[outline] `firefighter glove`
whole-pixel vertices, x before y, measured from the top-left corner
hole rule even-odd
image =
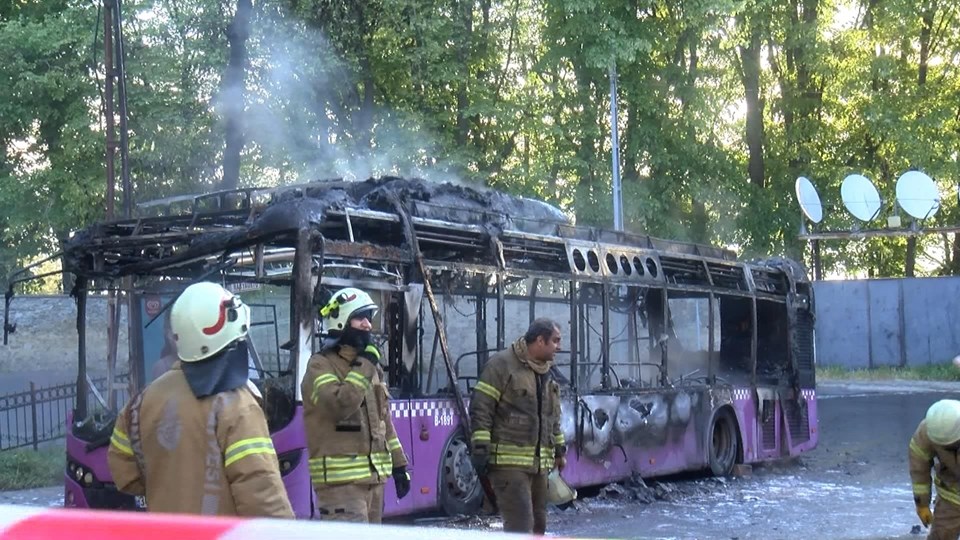
[[[405,466],[402,466],[393,468],[392,475],[394,479],[397,497],[398,499],[402,499],[409,493],[411,485],[410,477]]]
[[[916,511],[919,518],[924,527],[929,527],[933,520],[933,515],[929,507],[925,506],[917,506]]]
[[[566,458],[563,456],[556,456],[555,458],[554,465],[557,470],[562,471],[563,471],[566,465]]]
[[[486,446],[479,446],[474,448],[471,454],[471,462],[478,476],[482,476],[486,475],[489,459],[489,457]]]

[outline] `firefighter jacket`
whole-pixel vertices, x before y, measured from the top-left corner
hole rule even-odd
[[[566,450],[565,441],[560,426],[560,388],[549,372],[538,375],[530,365],[525,339],[520,338],[507,349],[493,356],[486,365],[473,392],[469,413],[473,430],[471,438],[474,453],[479,456],[487,455],[490,468],[515,468],[534,473],[547,473],[554,467],[554,457],[564,456]]]
[[[358,356],[356,349],[350,346],[340,345],[322,350],[310,359],[302,385],[304,415],[312,483],[317,487],[351,483],[374,484],[385,483],[394,468],[407,466],[407,460],[395,431],[389,409],[389,396],[381,368],[369,360]]]
[[[960,463],[958,463],[958,451],[932,443],[927,436],[926,422],[922,421],[911,439],[909,446],[909,470],[915,502],[918,507],[929,507],[931,500],[931,469],[935,470],[933,481],[937,488],[938,496],[955,505],[960,506]]]
[[[278,461],[262,410],[250,390],[245,386],[197,400],[177,362],[171,370],[159,377],[126,405],[117,418],[108,453],[109,467],[118,490],[135,495],[145,495],[148,510],[158,512],[234,516],[294,517],[280,473]]]

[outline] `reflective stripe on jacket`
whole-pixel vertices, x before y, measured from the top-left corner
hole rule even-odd
[[[931,469],[934,470],[933,482],[936,486],[938,496],[951,503],[960,506],[960,467],[957,450],[937,445],[930,441],[927,434],[925,421],[921,421],[908,446],[909,468],[915,504],[919,506],[929,506],[931,502]]]
[[[521,338],[507,349],[493,356],[486,365],[474,390],[470,404],[470,415],[473,431],[471,438],[474,453],[488,454],[491,467],[519,468],[531,472],[547,472],[554,466],[554,458],[566,454],[566,442],[560,428],[560,387],[550,374],[539,375],[527,365],[526,344]]]
[[[354,347],[340,346],[323,350],[311,358],[301,387],[304,398],[304,419],[310,456],[309,462],[312,483],[316,486],[351,483],[385,483],[394,468],[408,464],[393,424],[389,409],[389,394],[380,368],[369,361],[358,357]]]
[[[176,513],[236,516],[294,517],[280,474],[278,461],[262,410],[251,392],[244,387],[200,399],[195,398],[179,365],[175,366],[152,383],[121,411],[117,419],[108,451],[108,464],[117,488],[126,493],[145,496],[149,511]]]

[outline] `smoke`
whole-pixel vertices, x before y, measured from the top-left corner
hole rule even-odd
[[[452,167],[443,161],[444,149],[430,133],[417,114],[376,106],[369,120],[361,118],[362,89],[349,65],[337,56],[332,45],[317,31],[296,20],[276,14],[260,13],[252,26],[253,31],[248,43],[249,65],[244,126],[246,144],[243,159],[246,165],[252,161],[258,177],[247,180],[254,184],[287,184],[334,177],[355,181],[383,175],[413,176],[432,181],[461,183]],[[233,88],[221,92],[221,102],[238,99]],[[366,121],[373,125],[368,135],[364,127]]]

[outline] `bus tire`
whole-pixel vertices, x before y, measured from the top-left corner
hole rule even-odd
[[[716,476],[730,476],[739,456],[740,447],[736,417],[728,406],[717,410],[712,420],[708,440],[708,454],[710,470]]]
[[[480,509],[483,502],[483,491],[470,459],[469,445],[459,430],[450,439],[444,449],[440,465],[439,484],[439,496],[441,508],[449,516],[476,514]]]

